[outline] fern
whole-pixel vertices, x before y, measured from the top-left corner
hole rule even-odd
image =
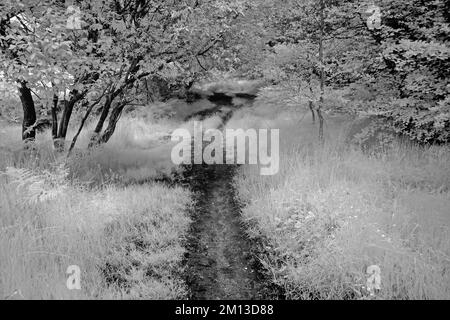
[[[54,171],[51,172],[47,170],[40,172],[25,168],[7,167],[3,174],[7,176],[12,184],[16,186],[17,192],[24,197],[25,202],[35,204],[51,200],[56,198],[64,193],[68,186],[67,180],[68,170],[62,165],[56,167]]]

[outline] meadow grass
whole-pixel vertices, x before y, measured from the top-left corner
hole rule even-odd
[[[249,236],[265,240],[266,249],[261,261],[273,275],[273,281],[284,288],[288,299],[450,299],[450,148],[446,146],[420,146],[403,141],[396,141],[382,152],[370,154],[346,143],[351,121],[341,118],[327,120],[325,144],[319,144],[317,137],[317,128],[309,118],[292,112],[289,121],[282,111],[273,116],[260,115],[262,108],[246,114],[245,123],[259,127],[279,128],[281,137],[280,172],[273,176],[260,176],[257,166],[243,166],[234,180],[243,206],[242,214],[249,226]],[[381,290],[373,295],[366,289],[367,266],[378,265],[381,269]],[[238,126],[244,123],[243,116],[231,120],[229,126]]]
[[[0,186],[1,190],[0,203],[0,298],[7,298],[17,291],[25,299],[73,299],[134,298],[171,299],[184,296],[185,290],[184,284],[176,276],[184,249],[181,244],[189,224],[185,211],[190,202],[189,192],[180,188],[169,188],[158,185],[132,186],[125,188],[110,186],[97,190],[85,190],[80,187],[68,186],[51,199],[36,202],[31,200],[23,190],[3,177]],[[68,290],[66,286],[67,275],[65,270],[71,265],[80,266],[82,291]],[[137,246],[138,240],[143,242]]]
[[[21,140],[20,126],[2,124],[0,140],[0,240],[0,299],[172,299],[185,297],[187,290],[181,276],[182,269],[181,260],[184,254],[183,242],[190,223],[188,213],[191,203],[190,191],[180,187],[170,187],[152,182],[136,185],[140,181],[149,181],[165,168],[172,168],[166,136],[180,121],[146,119],[141,115],[124,117],[109,144],[90,152],[81,151],[86,147],[93,124],[88,125],[73,156],[67,160],[54,152],[49,131],[38,135],[33,150],[24,153]],[[69,265],[78,265],[81,270],[81,290],[68,290],[66,282],[69,275],[65,273]],[[73,127],[67,136],[71,138],[77,127]]]
[[[71,178],[92,184],[100,184],[111,181],[127,184],[148,182],[156,179],[168,177],[179,169],[171,160],[171,151],[176,142],[171,142],[171,134],[175,129],[184,128],[193,133],[193,122],[199,120],[195,117],[186,122],[184,118],[189,115],[213,106],[207,101],[202,100],[193,104],[177,101],[170,101],[166,103],[156,103],[147,107],[137,108],[131,112],[127,112],[118,123],[114,134],[107,144],[91,150],[87,149],[95,125],[95,121],[88,122],[78,138],[76,146],[70,158],[66,162],[70,170]],[[51,135],[48,131],[37,133],[34,152],[24,152],[21,140],[21,126],[0,122],[0,170],[4,170],[8,166],[42,169],[51,167],[59,158],[63,158],[65,154],[57,155],[53,149]],[[212,116],[202,121],[204,130],[218,127],[221,122],[220,116]],[[66,142],[67,148],[78,128],[78,121],[73,121],[69,127]]]

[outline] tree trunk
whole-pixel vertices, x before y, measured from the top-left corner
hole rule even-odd
[[[36,131],[34,127],[36,121],[36,113],[33,98],[31,94],[31,90],[27,87],[26,82],[22,81],[19,87],[19,94],[23,109],[22,135],[22,139],[24,142],[31,141],[35,141]]]
[[[312,116],[312,123],[315,124],[315,115],[313,106],[313,102],[311,101],[309,101],[309,108],[311,112]]]
[[[324,134],[324,120],[322,112],[319,108],[317,111],[317,113],[319,120],[319,139],[322,143],[323,142]]]
[[[95,106],[100,102],[102,97],[101,97],[98,99],[88,107],[84,116],[81,121],[80,125],[75,135],[72,140],[71,144],[69,148],[67,156],[71,156],[70,155],[77,141],[78,137],[80,134],[84,126],[84,125],[92,111]]]
[[[320,27],[319,50],[320,74],[320,94],[319,105],[317,109],[317,112],[319,120],[319,140],[322,141],[323,139],[323,118],[322,111],[324,103],[324,87],[325,83],[324,60],[324,50],[323,46],[324,39],[325,17],[325,0],[320,0]]]
[[[73,109],[74,106],[76,101],[72,98],[68,101],[65,101],[63,112],[58,130],[58,138],[63,139],[65,139],[67,133],[68,127]]]
[[[116,125],[118,121],[119,120],[123,110],[127,103],[125,102],[121,102],[121,103],[114,107],[110,115],[108,125],[104,132],[100,138],[98,143],[107,143],[113,134],[116,128]]]
[[[53,144],[55,149],[59,149],[60,147],[57,140],[58,136],[58,120],[57,115],[58,97],[56,93],[53,97],[53,102],[51,110],[52,124],[52,136]]]
[[[94,130],[94,132],[89,143],[88,148],[92,148],[100,143],[106,143],[112,135],[115,129],[116,124],[124,107],[125,107],[126,103],[121,102],[115,106],[110,117],[109,124],[102,136],[100,135],[105,121],[108,116],[110,110],[114,100],[130,87],[138,80],[148,75],[147,73],[141,74],[138,78],[134,77],[139,68],[139,61],[142,60],[142,57],[137,57],[132,61],[130,66],[125,77],[125,83],[121,87],[117,88],[113,86],[106,97],[106,100],[101,112],[99,120]]]
[[[54,140],[54,145],[57,150],[61,152],[65,150],[65,142],[68,128],[73,110],[74,106],[83,98],[86,92],[80,93],[74,90],[75,91],[71,92],[69,101],[65,101],[64,106],[63,112],[62,116],[60,120],[59,126],[56,126],[57,130],[57,134]],[[55,97],[54,99],[55,119],[57,122],[56,115],[56,108],[57,104],[55,104]],[[56,129],[52,125],[52,132]],[[53,120],[53,109],[52,111],[52,122]]]
[[[108,94],[108,95],[102,109],[100,117],[94,130],[94,132],[91,138],[89,143],[88,148],[91,148],[95,146],[99,143],[100,138],[100,134],[102,130],[104,123],[105,122],[112,104],[112,94]]]

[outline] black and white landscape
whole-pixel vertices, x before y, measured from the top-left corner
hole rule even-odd
[[[450,298],[450,5],[448,1],[396,0],[72,0],[0,0],[0,300],[47,299],[243,300],[411,300]],[[183,304],[178,312],[206,314],[212,310],[191,309]]]

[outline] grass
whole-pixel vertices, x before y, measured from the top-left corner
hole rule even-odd
[[[95,191],[73,186],[66,187],[52,199],[35,202],[30,200],[27,193],[21,189],[17,190],[7,178],[3,177],[0,186],[1,191],[0,200],[0,297],[5,298],[17,291],[26,299],[72,299],[135,298],[168,299],[184,296],[185,288],[176,276],[183,251],[181,244],[189,224],[185,211],[190,202],[189,192],[181,188],[169,189],[160,185],[138,186],[120,188],[109,186]],[[78,265],[81,269],[82,291],[68,290],[66,286],[66,269],[71,265]],[[145,243],[136,246],[137,237]],[[144,284],[147,289],[142,291]]]
[[[20,143],[20,126],[1,124],[0,147],[0,171],[9,167],[7,174],[0,174],[0,299],[167,299],[184,298],[187,290],[181,276],[182,269],[181,260],[184,254],[183,242],[190,223],[187,211],[192,203],[189,190],[179,187],[169,187],[149,181],[165,169],[172,170],[170,159],[170,148],[164,138],[180,121],[146,119],[140,114],[123,118],[109,145],[89,153],[80,151],[88,141],[89,133],[93,124],[89,125],[82,136],[76,155],[67,162],[52,150],[49,131],[38,135],[35,148],[32,152],[24,152]],[[66,271],[71,264],[81,268],[81,290],[68,290],[66,283],[69,276]],[[69,137],[74,133],[75,128],[70,128]]]
[[[237,110],[226,128],[280,128],[280,172],[273,176],[260,176],[257,166],[242,166],[235,180],[249,235],[265,242],[265,254],[259,258],[273,276],[273,281],[284,288],[288,299],[450,299],[449,267],[450,261],[450,150],[448,146],[420,146],[399,140],[375,153],[369,153],[347,143],[349,133],[354,135],[349,117],[336,117],[328,120],[325,128],[326,142],[322,145],[317,142],[317,129],[306,112],[278,109],[276,105],[260,105],[259,99],[254,108]],[[91,152],[83,152],[94,124],[89,124],[80,138],[75,156],[66,163],[52,151],[49,132],[38,134],[35,150],[27,153],[22,151],[19,126],[0,124],[0,171],[10,167],[8,174],[0,177],[0,298],[59,299],[172,299],[186,297],[186,287],[181,278],[181,259],[184,253],[183,243],[190,221],[186,212],[191,205],[191,195],[187,189],[169,187],[149,181],[174,171],[169,155],[173,144],[168,141],[168,135],[175,128],[182,127],[192,130],[192,118],[187,124],[183,120],[188,114],[182,105],[173,104],[171,108],[155,104],[149,112],[137,110],[121,119],[115,134],[107,145]],[[371,295],[366,286],[367,266],[378,265],[381,269],[381,290]],[[82,272],[82,290],[68,290],[66,269],[71,265],[78,265]],[[220,119],[214,116],[203,122],[204,129],[218,126]],[[190,111],[204,110],[209,104],[199,104]],[[178,115],[167,118],[162,109]],[[77,128],[70,128],[69,138]]]
[[[195,117],[185,123],[184,118],[188,115],[211,107],[210,103],[204,100],[192,104],[176,101],[170,101],[166,103],[156,103],[146,108],[137,109],[124,115],[118,123],[114,134],[108,143],[94,150],[87,151],[89,140],[95,126],[95,122],[88,123],[81,133],[72,157],[67,163],[70,168],[71,176],[77,180],[93,184],[101,184],[107,182],[119,182],[124,184],[143,183],[159,178],[167,177],[179,169],[171,162],[171,150],[175,143],[170,141],[170,135],[176,128],[185,128],[192,132]],[[41,169],[46,168],[57,160],[58,156],[53,151],[50,132],[37,133],[35,152],[31,155],[23,150],[21,139],[21,126],[8,124],[0,122],[0,170],[4,170],[8,166],[12,166]],[[202,122],[204,129],[216,127],[220,124],[220,119],[214,116]],[[78,128],[75,120],[68,129],[66,145],[70,142]]]
[[[292,113],[291,120],[287,120],[281,112],[265,121],[259,114],[264,108],[245,114],[255,127],[280,128],[281,143],[280,172],[273,176],[260,176],[256,166],[243,166],[235,181],[239,196],[244,205],[242,214],[250,227],[249,232],[251,237],[263,239],[266,244],[266,254],[261,260],[273,276],[274,282],[285,288],[287,299],[450,299],[450,149],[447,145],[422,147],[406,142],[396,141],[381,153],[369,154],[345,143],[351,122],[344,119],[328,120],[326,129],[327,137],[325,144],[319,144],[316,137],[317,128],[311,124],[310,118]],[[378,265],[381,269],[381,290],[373,295],[366,289],[367,266]],[[243,122],[237,117],[228,125],[235,126]]]

